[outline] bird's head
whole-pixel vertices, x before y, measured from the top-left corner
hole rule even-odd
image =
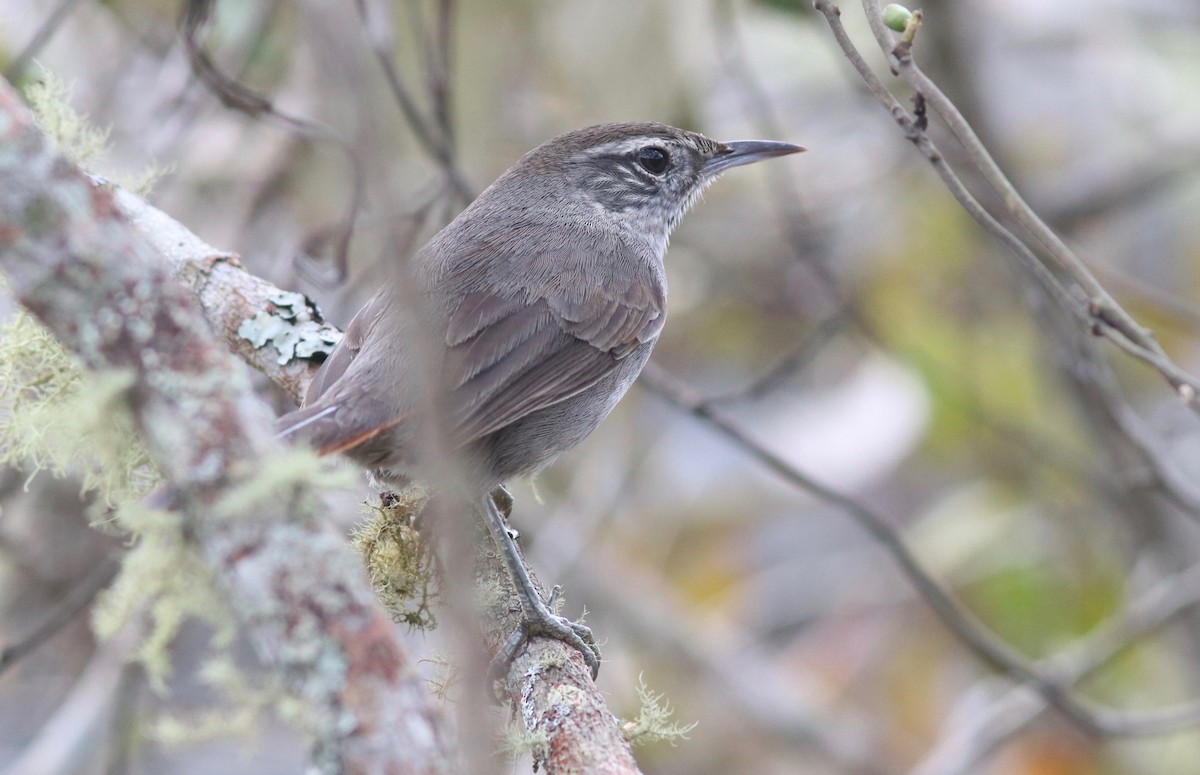
[[[586,202],[609,213],[633,229],[665,238],[704,189],[726,169],[805,150],[799,146],[773,141],[716,142],[700,134],[657,123],[617,123],[594,126],[560,135],[529,152],[514,168],[544,176],[555,176],[566,184],[562,194]]]

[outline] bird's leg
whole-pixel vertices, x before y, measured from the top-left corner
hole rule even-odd
[[[554,614],[541,599],[522,562],[518,549],[496,502],[494,492],[483,499],[484,511],[492,538],[503,560],[522,607],[522,621],[499,649],[491,665],[491,675],[497,679],[505,673],[520,648],[530,637],[543,636],[559,640],[573,647],[582,653],[594,680],[598,672],[600,663],[600,653],[590,629],[583,625]]]
[[[506,521],[510,518],[515,501],[511,493],[504,484],[496,486],[491,492],[489,496]]]
[[[493,503],[502,515],[506,524],[506,530],[511,539],[515,541],[519,540],[520,536],[519,532],[509,524],[515,501],[511,493],[504,484],[496,486],[491,492],[489,496]],[[549,606],[553,609],[553,604]]]

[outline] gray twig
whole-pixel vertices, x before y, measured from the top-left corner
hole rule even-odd
[[[1200,601],[1200,565],[1196,565],[1183,572],[1160,580],[1150,589],[1138,596],[1117,616],[1054,657],[1039,664],[1046,669],[1056,671],[1066,683],[1076,684],[1113,659],[1135,641],[1148,635]],[[1005,692],[994,701],[975,710],[961,720],[910,773],[910,775],[960,775],[978,771],[978,764],[1008,738],[1025,728],[1051,706],[1026,687],[1014,687]],[[1186,705],[1175,712],[1188,710]]]
[[[924,132],[923,126],[906,127],[906,134],[931,161],[958,201],[983,226],[998,237],[1044,284],[1051,268],[1069,279],[1085,297],[1085,303],[1057,293],[1052,297],[1082,320],[1094,334],[1108,339],[1120,349],[1158,370],[1189,407],[1200,413],[1200,381],[1173,362],[1159,344],[1152,331],[1135,321],[1103,286],[1079,256],[1034,212],[1002,171],[956,106],[914,62],[911,49],[922,18],[920,11],[916,11],[898,42],[884,24],[878,0],[862,0],[867,19],[881,49],[889,56],[899,75],[913,88],[919,100],[933,108],[961,144],[969,160],[998,195],[1009,215],[1033,237],[1034,247],[1025,244],[1004,228],[969,194]],[[876,79],[880,92],[872,87],[872,93],[888,106],[897,122],[905,126],[900,114],[908,114]],[[813,3],[833,25],[835,18],[820,7],[830,5],[824,0]],[[839,36],[844,51],[849,40]],[[916,136],[907,132],[916,128]]]
[[[23,638],[0,649],[0,675],[23,657],[32,652],[77,616],[114,577],[120,565],[115,557],[110,556],[103,559],[75,586],[59,601],[38,625]]]
[[[996,669],[1036,690],[1045,700],[1089,731],[1112,735],[1155,735],[1200,723],[1200,703],[1190,703],[1157,711],[1124,712],[1101,706],[1074,693],[1059,675],[1033,663],[991,632],[945,590],[921,564],[898,532],[880,515],[851,498],[811,478],[752,439],[743,428],[705,401],[696,391],[649,363],[641,376],[642,383],[657,394],[696,417],[738,446],[783,479],[843,511],[880,543],[898,565],[905,576],[946,626],[977,656]]]
[[[14,84],[21,78],[29,64],[35,58],[79,4],[80,0],[60,0],[29,42],[11,62],[4,72],[3,77]]]
[[[433,103],[435,128],[423,113],[412,90],[402,76],[393,53],[394,40],[391,21],[377,5],[368,5],[368,0],[355,0],[365,34],[396,101],[418,142],[440,164],[447,183],[462,201],[469,201],[475,196],[458,166],[455,152],[453,125],[450,116],[449,99],[449,55],[452,33],[452,3],[448,0],[440,2],[434,43],[427,42],[422,23],[415,32],[424,44],[430,96]],[[420,16],[419,8],[412,12]]]
[[[309,141],[328,143],[344,155],[349,165],[352,179],[352,195],[338,226],[334,243],[335,281],[343,282],[348,274],[349,248],[365,195],[364,173],[358,155],[352,147],[332,130],[315,121],[291,115],[279,110],[269,98],[251,89],[223,72],[212,59],[202,45],[202,32],[212,15],[216,0],[186,0],[181,25],[181,34],[193,73],[225,106],[255,117],[263,117]]]

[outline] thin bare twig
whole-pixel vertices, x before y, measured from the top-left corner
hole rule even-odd
[[[347,142],[330,129],[312,120],[293,116],[277,109],[271,100],[222,72],[213,61],[201,43],[202,32],[212,15],[217,0],[187,0],[181,21],[181,33],[193,72],[200,80],[225,106],[255,117],[263,117],[309,141],[328,143],[344,155],[350,166],[352,182],[352,196],[338,226],[334,243],[334,280],[338,283],[343,282],[348,274],[349,248],[365,195],[365,186],[363,169],[357,153]]]
[[[1153,305],[1156,312],[1163,313],[1175,319],[1180,323],[1196,331],[1200,331],[1200,300],[1188,299],[1109,266],[1098,266],[1094,269],[1098,275],[1117,288],[1135,298]]]
[[[119,702],[123,679],[131,668],[127,662],[129,654],[143,637],[146,627],[143,620],[134,621],[110,639],[98,645],[87,665],[75,681],[70,691],[48,719],[44,721],[13,760],[6,762],[5,775],[68,775],[94,766],[97,741],[103,735],[115,705]]]
[[[671,661],[696,678],[697,685],[713,705],[728,709],[738,722],[738,729],[710,731],[705,738],[718,744],[725,738],[740,746],[754,744],[753,733],[771,745],[782,745],[812,757],[814,750],[841,775],[883,775],[894,770],[872,756],[875,725],[868,715],[849,708],[839,708],[834,718],[795,683],[795,676],[751,638],[741,636],[735,623],[723,622],[702,627],[683,613],[686,606],[649,564],[630,563],[630,558],[604,548],[602,541],[588,563],[580,563],[575,573],[577,586],[604,609],[612,611],[634,639],[643,644],[648,652],[670,655]],[[629,586],[645,592],[635,598],[614,592],[610,579],[615,576],[627,580]]]
[[[436,130],[422,112],[412,91],[401,74],[393,54],[394,41],[391,19],[376,5],[368,5],[368,0],[355,0],[364,31],[397,103],[420,145],[439,163],[449,186],[463,202],[470,201],[474,195],[458,165],[454,148],[454,135],[449,106],[449,50],[451,39],[452,4],[445,0],[440,5],[434,44],[427,45],[437,50],[426,57],[431,97],[434,107]],[[417,30],[417,35],[424,40],[423,30]]]
[[[977,656],[996,669],[1033,688],[1048,702],[1089,731],[1113,735],[1155,735],[1200,723],[1200,702],[1154,711],[1123,712],[1101,706],[1072,692],[1058,675],[1040,668],[995,635],[959,604],[924,568],[900,535],[884,518],[851,498],[811,478],[752,439],[744,428],[707,403],[697,392],[649,363],[642,375],[642,383],[654,392],[701,420],[785,480],[842,510],[884,547],[909,581],[946,626]]]
[[[836,310],[830,321],[842,319],[847,326],[875,345],[887,349],[887,339],[851,296],[845,292],[826,264],[810,254],[810,239],[794,226],[797,221],[793,214],[801,210],[800,196],[794,185],[774,167],[766,171],[773,186],[772,203],[779,219],[784,225],[784,237],[795,258],[811,268],[814,276],[828,295],[835,299]],[[716,13],[714,28],[718,57],[728,76],[736,82],[738,94],[761,131],[768,136],[784,135],[768,94],[751,66],[738,33],[737,4],[729,0],[719,0],[714,6]],[[1006,437],[1016,439],[1040,461],[1048,460],[1061,469],[1065,467],[1073,475],[1089,478],[1092,492],[1105,492],[1112,489],[1112,483],[1079,467],[1073,457],[1062,455],[1049,455],[1044,451],[1045,442],[1028,438],[998,418],[985,416],[980,407],[961,402],[956,407],[965,410],[974,409],[974,420]],[[727,395],[705,397],[709,404],[721,403],[743,397],[756,398],[778,385],[778,380],[802,367],[810,354],[815,355],[807,339],[790,355],[785,357],[776,368],[746,388]],[[924,355],[917,345],[911,356],[921,358],[923,369],[945,371],[945,367],[935,359]],[[1178,477],[1155,467],[1149,470],[1155,481],[1165,482],[1167,486],[1180,484]],[[1181,490],[1168,489],[1166,495],[1184,505],[1192,500],[1189,488],[1182,486]],[[920,116],[912,116],[912,125],[905,127],[906,131],[923,131]],[[890,109],[904,111],[896,101],[888,105]],[[1156,460],[1166,463],[1159,455]]]
[[[911,114],[876,76],[850,39],[840,20],[840,9],[828,0],[814,0],[814,8],[824,15],[837,42],[872,95],[883,104],[903,131],[906,139],[913,143],[930,162],[939,176],[955,198],[971,216],[1019,258],[1024,266],[1055,301],[1067,309],[1079,310],[1082,315],[1083,300],[1073,297],[1054,274],[1046,267],[1029,248],[990,214],[969,191],[946,161],[944,156],[924,131],[924,114],[918,105],[918,115]]]
[[[1044,214],[1043,219],[1065,233],[1074,225],[1095,218],[1114,215],[1122,210],[1141,205],[1173,186],[1181,186],[1200,169],[1200,152],[1192,145],[1181,147],[1171,144],[1164,147],[1155,147],[1153,158],[1121,161],[1105,159],[1101,173],[1087,174],[1061,188],[1052,191],[1044,190],[1032,197],[1039,205],[1036,210]],[[1104,280],[1106,273],[1101,266],[1093,266],[1093,270]],[[1200,134],[1200,127],[1190,135]]]
[[[795,374],[805,368],[842,329],[846,323],[840,314],[826,318],[806,334],[797,346],[764,374],[741,388],[721,395],[710,396],[706,399],[709,404],[731,403],[757,400],[767,395]]]
[[[1079,313],[1096,335],[1103,336],[1128,354],[1155,368],[1190,407],[1200,413],[1200,381],[1173,362],[1164,351],[1151,331],[1133,319],[1098,280],[1085,263],[1030,207],[1002,171],[956,106],[916,64],[912,55],[913,41],[921,23],[921,13],[917,11],[898,42],[884,24],[878,0],[862,0],[864,11],[879,46],[890,58],[900,76],[914,89],[919,99],[929,104],[959,141],[972,164],[996,192],[1013,219],[1032,236],[1039,247],[1037,262],[1044,269],[1043,259],[1069,278],[1086,296],[1086,304],[1081,311],[1077,304],[1063,305],[1067,309]],[[984,213],[976,201],[971,207],[957,192],[956,197],[977,221]],[[1021,254],[1032,251],[1022,243]],[[815,5],[829,5],[819,0]]]
[[[110,556],[103,559],[76,585],[60,600],[36,627],[23,638],[0,649],[0,675],[23,657],[35,650],[77,616],[115,576],[120,564],[115,557]]]
[[[1200,565],[1195,565],[1185,571],[1160,580],[1126,606],[1121,613],[1060,653],[1038,664],[1045,669],[1055,671],[1067,683],[1078,683],[1119,655],[1135,641],[1152,633],[1189,608],[1200,602]],[[993,702],[966,715],[911,771],[909,775],[962,775],[978,771],[980,762],[1009,738],[1025,728],[1048,709],[1049,705],[1026,687],[1017,687],[1009,690]]]
[[[450,149],[456,148],[456,134],[451,109],[451,89],[450,66],[453,50],[453,40],[454,0],[438,0],[434,36],[434,51],[436,56],[431,57],[429,77],[431,96],[434,108],[434,114]]]
[[[1114,316],[1112,324],[1097,321],[1097,316],[1106,317],[1107,298],[1091,292],[1099,284],[1089,273],[1084,282],[1078,282],[1073,267],[1083,264],[1072,254],[1052,271],[1030,247],[991,215],[969,191],[925,131],[924,94],[918,89],[916,114],[909,112],[875,75],[847,34],[840,20],[840,10],[830,0],[815,0],[813,7],[824,15],[840,47],[873,96],[886,107],[905,135],[928,160],[956,200],[983,228],[994,236],[1017,258],[1019,263],[1058,306],[1089,326],[1092,332],[1105,337],[1127,352],[1160,369],[1189,405],[1198,408],[1191,378],[1168,360],[1151,336],[1141,337],[1137,333],[1140,327],[1120,322]],[[1180,487],[1178,477],[1157,468],[1155,476],[1172,498],[1184,505],[1195,500],[1191,488]],[[957,109],[938,91],[947,104],[941,107],[961,120],[960,131],[978,146],[972,153],[972,158],[979,154],[986,156],[991,166],[995,164]],[[892,41],[873,0],[863,0],[878,38],[890,46]],[[1000,194],[1012,207],[1011,197],[1020,197],[1006,180],[1007,188]],[[911,48],[911,40],[916,28],[911,25],[897,49],[906,44]],[[1076,283],[1069,288],[1060,281],[1060,272]],[[1146,462],[1153,463],[1160,458],[1145,454]],[[1030,211],[1021,218],[1040,220]],[[913,16],[919,26],[919,12]]]
[[[15,83],[21,78],[29,64],[40,52],[79,4],[81,0],[60,0],[23,50],[16,56],[5,70],[3,75],[6,80]]]

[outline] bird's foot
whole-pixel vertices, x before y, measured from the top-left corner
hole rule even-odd
[[[513,535],[502,513],[504,497],[494,492],[483,500],[483,508],[491,536],[502,558],[520,603],[522,618],[517,627],[499,648],[488,673],[494,678],[500,678],[505,674],[523,645],[532,637],[549,637],[563,642],[581,652],[594,680],[598,673],[600,662],[600,653],[590,628],[553,613],[561,589],[556,586],[547,602],[543,602],[523,563]],[[507,502],[511,509],[511,495]]]
[[[501,646],[490,665],[489,674],[494,680],[502,680],[523,645],[532,637],[549,637],[560,641],[578,650],[582,654],[594,681],[600,668],[601,655],[591,629],[584,625],[553,613],[552,608],[562,588],[555,586],[548,606],[535,596],[533,606],[526,606],[526,600],[522,600],[523,614],[522,621]]]

